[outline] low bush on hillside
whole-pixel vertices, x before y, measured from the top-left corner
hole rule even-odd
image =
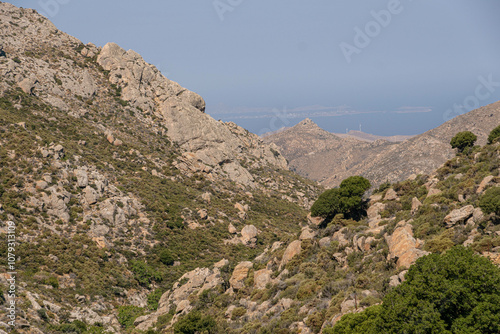
[[[342,182],[339,188],[330,189],[321,194],[318,199],[313,205],[311,209],[311,215],[317,217],[333,217],[338,214],[343,214],[349,216],[358,216],[363,209],[364,202],[362,198],[364,194],[371,186],[368,180],[360,176],[352,176],[343,181]]]
[[[383,304],[371,307],[361,313],[345,315],[333,328],[324,329],[324,334],[371,333],[474,333],[491,334],[500,332],[500,269],[485,258],[474,254],[472,250],[457,245],[442,255],[435,254],[429,255],[419,259],[410,269],[406,276],[406,281],[386,295],[383,300]]]
[[[457,148],[459,152],[463,152],[464,150],[465,149],[469,147],[473,147],[477,139],[477,136],[473,133],[469,131],[463,131],[465,132],[460,132],[453,137],[450,143],[452,147],[453,148]]]
[[[186,334],[205,333],[210,334],[214,333],[217,326],[216,321],[210,316],[206,316],[202,315],[200,311],[193,311],[179,320],[174,326],[174,334]]]
[[[500,125],[491,131],[488,137],[488,143],[491,144],[499,138],[500,138]]]
[[[489,189],[488,189],[485,193],[481,198],[479,202],[479,205],[484,212],[487,213],[495,213],[496,215],[500,215],[500,188],[498,187],[494,187]]]

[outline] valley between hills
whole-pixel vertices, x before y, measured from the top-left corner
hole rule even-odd
[[[231,122],[217,121],[205,113],[204,98],[162,75],[159,70],[136,53],[111,42],[101,47],[80,41],[62,31],[35,11],[0,2],[0,251],[0,294],[0,333],[89,333],[182,334],[211,333],[237,334],[388,333],[500,333],[500,101],[460,116],[434,129],[416,137],[369,141],[328,133],[307,119],[290,129],[262,138]],[[451,139],[464,130],[472,132],[478,140],[457,139],[457,148],[452,148]],[[9,235],[15,235],[15,244],[8,244]]]

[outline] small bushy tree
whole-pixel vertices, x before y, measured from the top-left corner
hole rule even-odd
[[[473,133],[469,131],[463,131],[465,132],[460,132],[455,135],[452,139],[450,143],[452,147],[453,148],[457,148],[459,152],[463,152],[465,148],[469,147],[473,147],[477,139],[477,136]]]
[[[497,138],[500,138],[500,125],[498,126],[490,132],[488,139],[488,143],[490,144],[494,142]]]
[[[321,194],[318,199],[311,208],[311,215],[317,217],[321,217],[325,218],[334,216],[339,213],[346,214],[355,214],[362,210],[363,204],[364,203],[362,197],[364,194],[371,186],[369,181],[363,177],[359,176],[353,176],[343,180],[339,188],[330,189]]]
[[[189,334],[204,333],[208,334],[215,333],[216,328],[217,324],[213,318],[209,316],[204,316],[198,311],[193,311],[179,320],[174,326],[174,334]]]
[[[168,249],[163,249],[159,254],[159,258],[162,263],[168,266],[173,265],[175,261],[174,257]]]
[[[488,189],[485,193],[481,198],[479,204],[480,208],[486,213],[495,213],[496,215],[500,215],[500,188],[498,187],[495,187]]]
[[[324,191],[318,198],[314,203],[311,208],[311,215],[315,217],[321,217],[325,218],[335,213],[340,211],[340,192],[338,188],[335,188]]]

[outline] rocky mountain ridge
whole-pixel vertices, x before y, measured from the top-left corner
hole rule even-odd
[[[373,184],[380,184],[387,181],[392,182],[403,180],[414,174],[427,174],[432,172],[452,157],[454,153],[449,144],[452,137],[460,131],[471,131],[478,136],[478,144],[483,145],[486,141],[487,135],[500,121],[500,101],[459,116],[434,129],[399,143],[393,143],[378,140],[371,143],[359,142],[346,137],[342,139],[321,129],[310,120],[306,120],[287,130],[264,138],[266,142],[276,144],[289,162],[291,168],[301,175],[317,181],[327,187],[337,186],[342,180],[351,175],[361,175],[367,177]]]
[[[157,68],[145,62],[142,57],[132,50],[126,51],[111,42],[101,49],[92,44],[84,46],[79,40],[60,31],[48,20],[29,9],[21,11],[13,5],[2,3],[0,17],[4,23],[0,28],[3,49],[6,54],[0,68],[3,78],[0,89],[5,92],[14,82],[26,93],[35,95],[54,107],[70,112],[76,117],[84,116],[92,109],[108,110],[110,106],[102,105],[101,97],[112,91],[121,105],[130,113],[134,113],[138,119],[149,124],[178,144],[185,153],[180,162],[184,167],[194,171],[203,171],[209,175],[219,176],[224,175],[243,185],[253,185],[253,178],[246,168],[242,167],[240,161],[249,159],[286,169],[286,162],[276,149],[262,143],[258,136],[249,133],[233,123],[226,124],[215,120],[204,113],[205,103],[201,97],[163,76]],[[107,85],[106,90],[97,89]]]

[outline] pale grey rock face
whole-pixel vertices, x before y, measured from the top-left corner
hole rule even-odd
[[[88,178],[87,171],[83,169],[79,169],[75,171],[75,176],[77,179],[78,188],[79,187],[84,188],[88,186]]]
[[[249,154],[259,159],[264,163],[286,168],[286,160],[273,148],[263,143],[258,136],[254,135],[232,123],[224,123],[217,121],[205,113],[205,102],[200,96],[184,88],[163,76],[157,68],[145,62],[142,57],[132,50],[126,51],[113,43],[108,43],[103,48],[97,59],[98,63],[106,70],[110,72],[109,79],[112,83],[122,88],[121,98],[128,102],[133,106],[140,108],[146,113],[153,113],[160,118],[168,130],[167,135],[183,149],[189,153],[188,157],[190,161],[188,168],[223,175],[238,183],[250,186],[254,185],[254,178],[247,169],[241,166],[239,158]]]
[[[258,232],[257,228],[253,225],[247,225],[242,229],[241,234],[242,235],[241,239],[244,244],[248,243],[252,241],[252,239],[256,238],[258,234]]]

